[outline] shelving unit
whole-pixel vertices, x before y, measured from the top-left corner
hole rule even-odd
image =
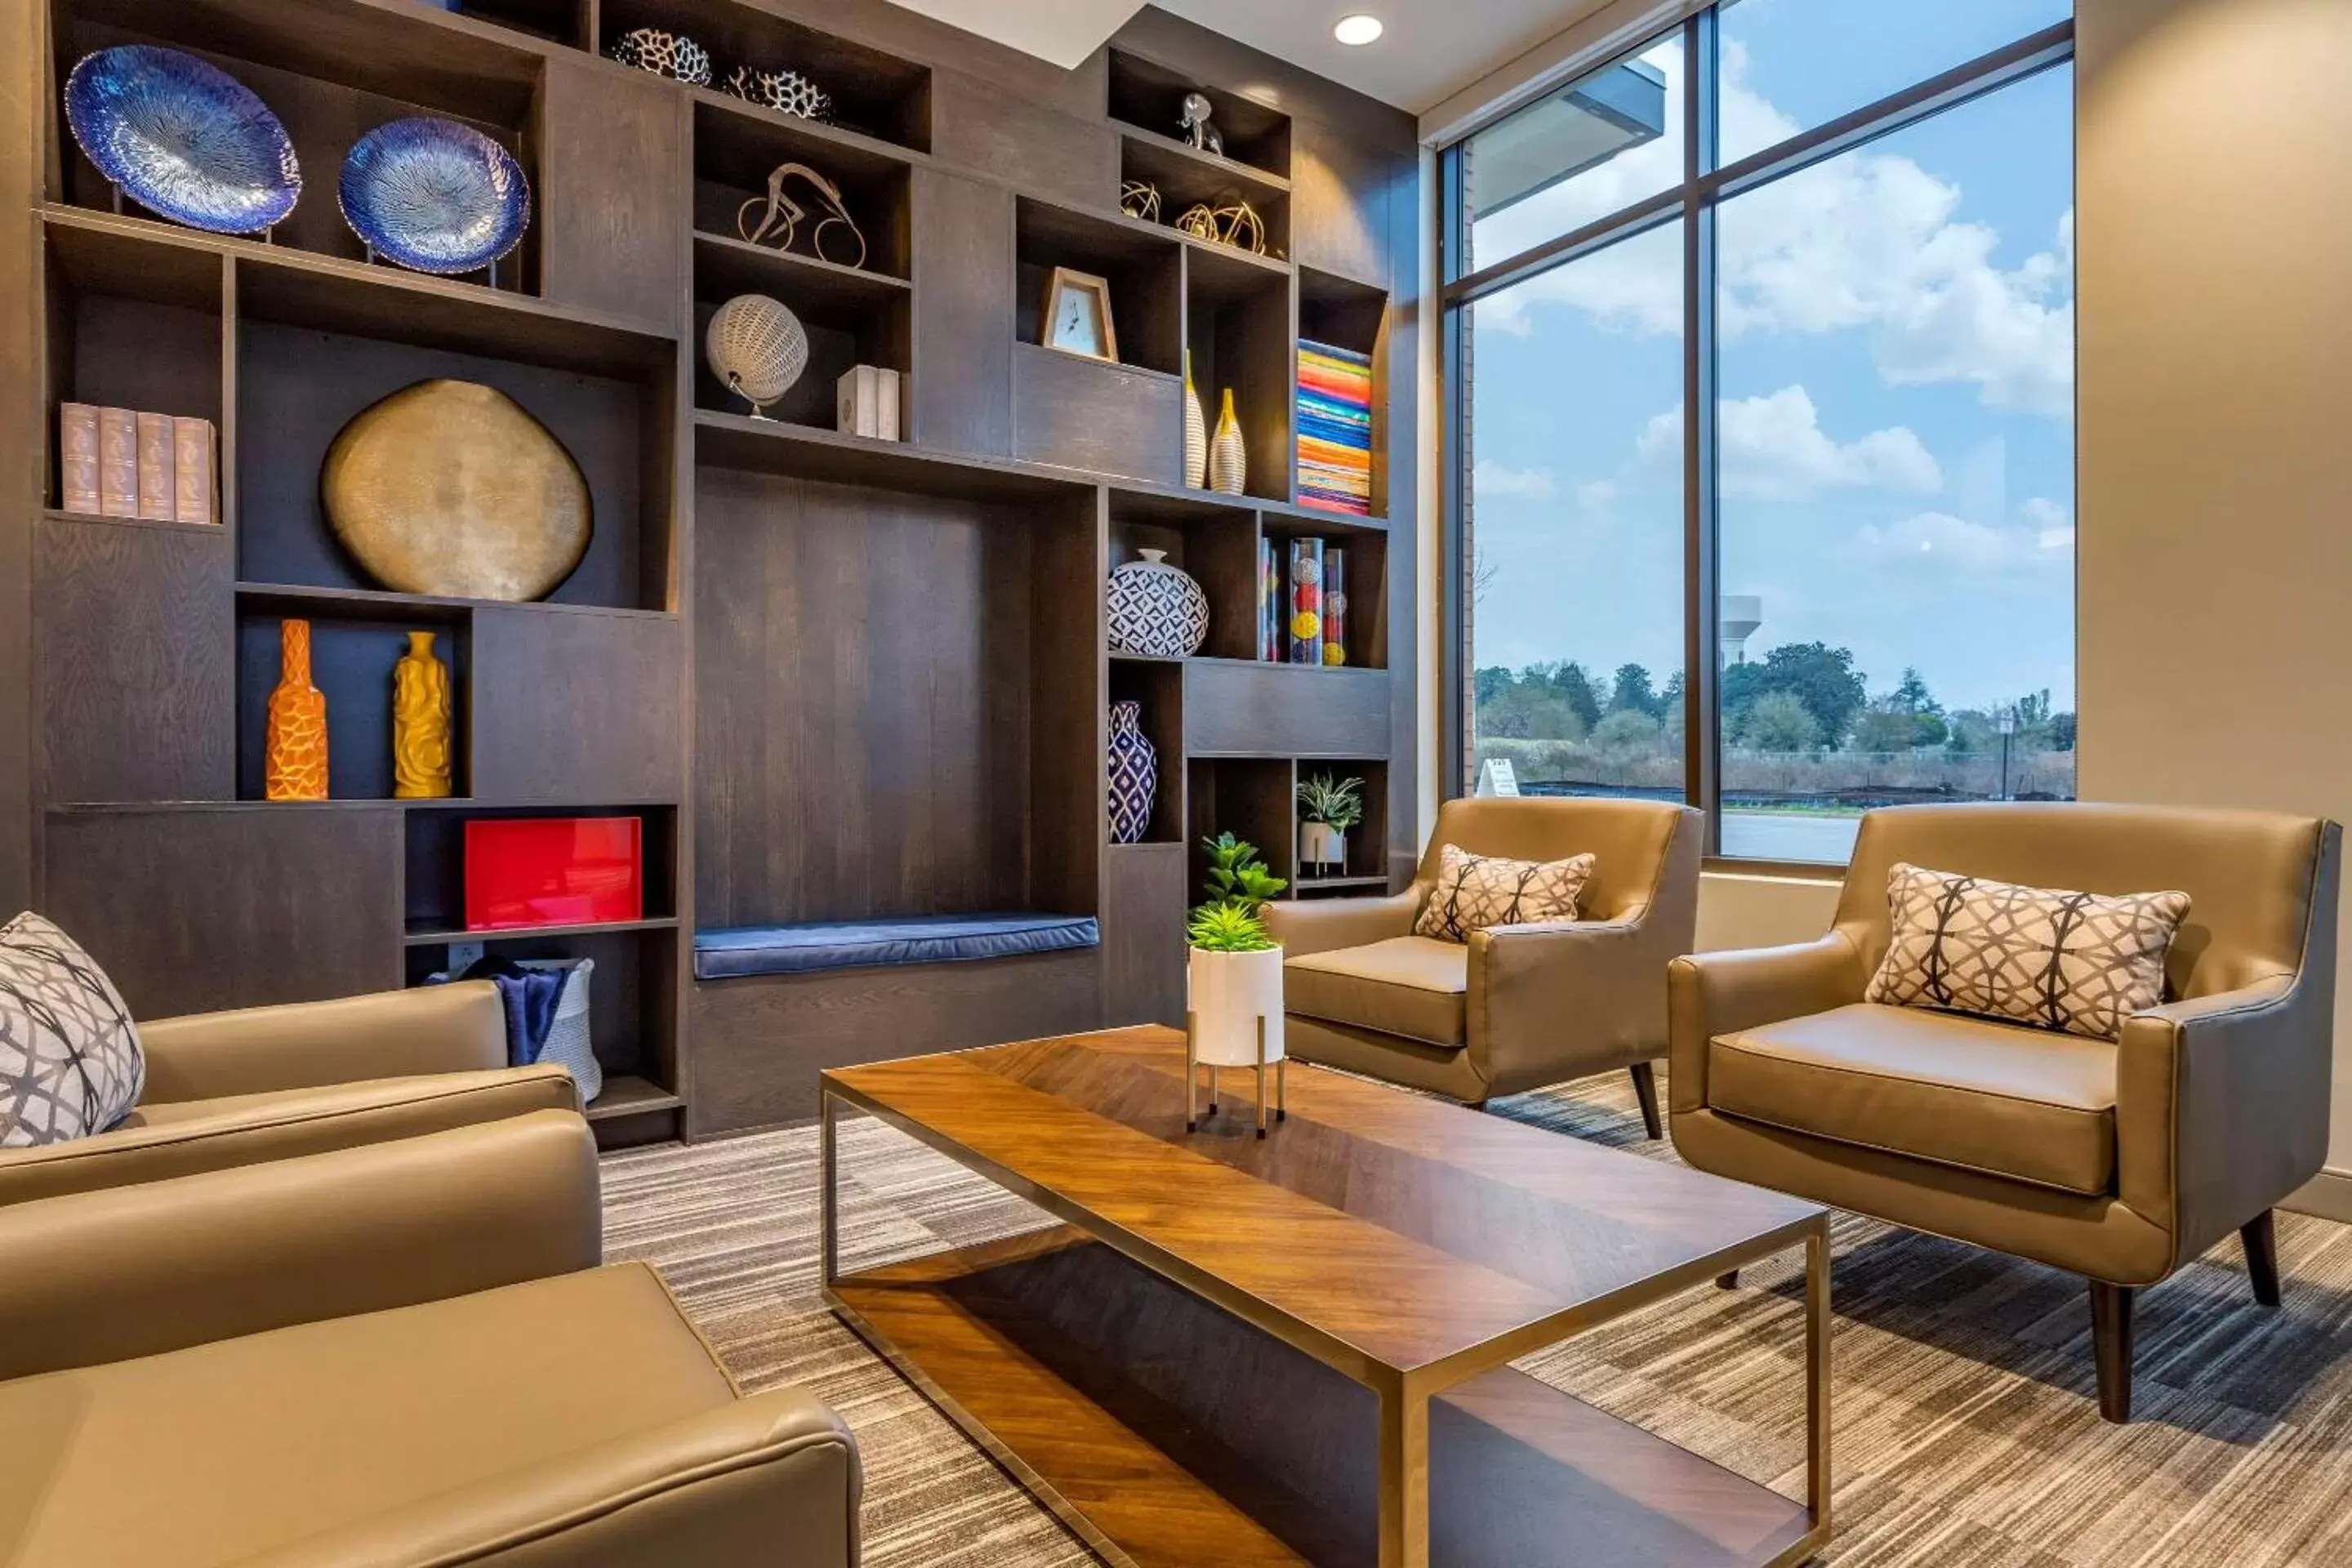
[[[1181,1013],[1182,922],[1201,835],[1231,827],[1295,870],[1295,781],[1325,762],[1363,773],[1377,801],[1347,878],[1302,886],[1300,896],[1378,886],[1411,846],[1412,737],[1391,725],[1412,633],[1409,493],[1364,521],[1299,507],[1293,475],[1296,339],[1303,330],[1383,355],[1412,243],[1384,215],[1417,177],[1411,121],[1151,11],[1047,108],[995,87],[1037,68],[892,7],[777,0],[41,0],[52,48],[29,69],[50,110],[23,158],[40,205],[21,217],[41,293],[41,376],[12,395],[28,427],[68,400],[207,417],[219,428],[220,522],[194,526],[67,516],[49,468],[16,517],[31,538],[36,682],[30,716],[38,903],[94,950],[145,1016],[423,984],[462,942],[516,957],[593,958],[592,1009],[607,1088],[590,1113],[604,1141],[699,1135],[807,1115],[819,1067]],[[432,375],[497,385],[554,431],[588,476],[596,530],[582,566],[542,604],[518,605],[384,590],[341,550],[320,514],[317,472],[334,434],[375,399]],[[66,132],[53,94],[83,51],[136,38],[195,50],[256,89],[293,133],[310,189],[271,241],[195,233],[114,205]],[[507,144],[533,181],[534,228],[496,288],[368,264],[331,199],[343,152],[373,124],[414,111],[457,116]],[[484,816],[634,816],[644,824],[646,911],[631,921],[483,932],[462,930],[463,825]],[[1094,916],[1101,948],[973,963],[696,981],[694,934],[720,925],[998,910]],[[1348,668],[1255,660],[1258,543],[1307,533],[1349,548]],[[260,801],[263,718],[284,617],[312,622],[316,679],[329,700],[333,800]],[[455,683],[457,798],[390,800],[389,677],[409,630],[432,631]],[[714,309],[743,291],[782,300],[811,331],[811,367],[772,419],[757,419],[706,370],[701,335]],[[1102,620],[1105,574],[1143,548],[1166,550],[1210,595],[1209,641],[1188,660],[1112,656]],[[719,62],[803,70],[835,98],[837,122],[814,123],[597,58],[640,25],[688,34]],[[812,216],[789,251],[742,240],[736,215],[787,162],[835,180],[868,245],[863,267],[812,249]],[[1110,701],[1141,702],[1161,784],[1144,843],[1110,845],[1104,763]],[[1117,211],[1120,178],[1150,178],[1171,205],[1239,191],[1268,222],[1268,255],[1246,255]],[[1250,456],[1245,497],[1181,487],[1181,395],[1187,356],[1211,420],[1234,387]],[[1059,265],[1110,279],[1119,355],[1105,363],[1038,345],[1044,280]],[[906,439],[885,443],[833,429],[834,378],[859,362],[903,373]],[[1195,87],[1209,95],[1227,154],[1214,159],[1177,139],[1177,104]],[[1412,427],[1412,384],[1381,370],[1380,430]]]

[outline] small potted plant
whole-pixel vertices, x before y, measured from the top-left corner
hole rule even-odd
[[[1301,865],[1328,868],[1336,865],[1345,874],[1346,834],[1364,820],[1363,779],[1354,776],[1342,781],[1322,773],[1300,783],[1296,793],[1302,815],[1299,858]]]
[[[1283,951],[1266,931],[1262,907],[1288,885],[1266,868],[1254,845],[1224,833],[1202,842],[1209,862],[1204,901],[1192,911],[1189,922],[1188,1009],[1192,1060],[1213,1068],[1254,1068],[1280,1061],[1283,1052]],[[1261,1083],[1257,1100],[1265,1104]]]

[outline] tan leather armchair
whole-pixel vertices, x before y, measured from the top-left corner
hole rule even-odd
[[[577,1110],[576,1089],[559,1066],[509,1068],[503,1009],[495,985],[479,981],[310,1003],[254,1008],[141,1023],[148,1075],[141,1101],[125,1121],[103,1133],[55,1144],[0,1151],[0,1205],[359,1145],[547,1109]]]
[[[2049,1264],[2089,1279],[2101,1408],[2111,1421],[2129,1419],[2132,1297],[2238,1230],[2258,1300],[2278,1302],[2271,1207],[2319,1170],[2327,1139],[2340,831],[2333,823],[2281,815],[2095,805],[1906,806],[1864,817],[1832,931],[1811,944],[1680,957],[1672,965],[1672,1130],[1678,1152],[1696,1167]],[[2117,1043],[1861,1000],[1891,938],[1886,880],[1895,861],[2014,882],[2113,894],[2181,889],[2193,903],[2169,956],[2164,1005],[2129,1018]]]
[[[6,1568],[146,1568],[183,1563],[265,1568],[483,1564],[512,1568],[855,1568],[861,1478],[855,1441],[839,1418],[803,1389],[740,1394],[649,1267],[603,1267],[594,1141],[576,1112],[550,1110],[397,1141],[0,1207],[0,1547]]]
[[[1557,797],[1446,801],[1411,889],[1389,898],[1285,901],[1266,907],[1270,930],[1285,949],[1285,1047],[1292,1055],[1475,1103],[1620,1067],[1632,1069],[1650,1136],[1661,1136],[1651,1060],[1666,1051],[1665,963],[1693,945],[1701,850],[1700,814],[1680,805],[1643,800]],[[1413,926],[1435,880],[1443,846],[1451,843],[1476,854],[1547,861],[1591,851],[1597,858],[1574,922],[1492,928],[1459,944],[1413,935]]]

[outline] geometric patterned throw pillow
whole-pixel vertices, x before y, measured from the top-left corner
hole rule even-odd
[[[2039,889],[1930,870],[1898,862],[1888,876],[1893,941],[1865,993],[1864,1001],[1976,1014],[2093,1038],[2119,1039],[2128,1016],[2161,1004],[2168,951],[2190,906],[2189,895],[2177,890],[2112,897]]]
[[[1433,890],[1415,924],[1416,935],[1465,943],[1471,931],[1496,926],[1575,920],[1578,900],[1597,862],[1591,852],[1555,861],[1540,862],[1476,856],[1450,844],[1442,847],[1440,867]]]
[[[28,911],[0,926],[0,1148],[41,1145],[105,1131],[131,1111],[143,1088],[144,1057],[135,1026],[121,996],[95,963],[52,922]]]

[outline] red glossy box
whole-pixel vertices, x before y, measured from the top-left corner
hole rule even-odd
[[[642,822],[636,817],[473,819],[465,824],[465,924],[468,931],[631,921],[643,918]]]

